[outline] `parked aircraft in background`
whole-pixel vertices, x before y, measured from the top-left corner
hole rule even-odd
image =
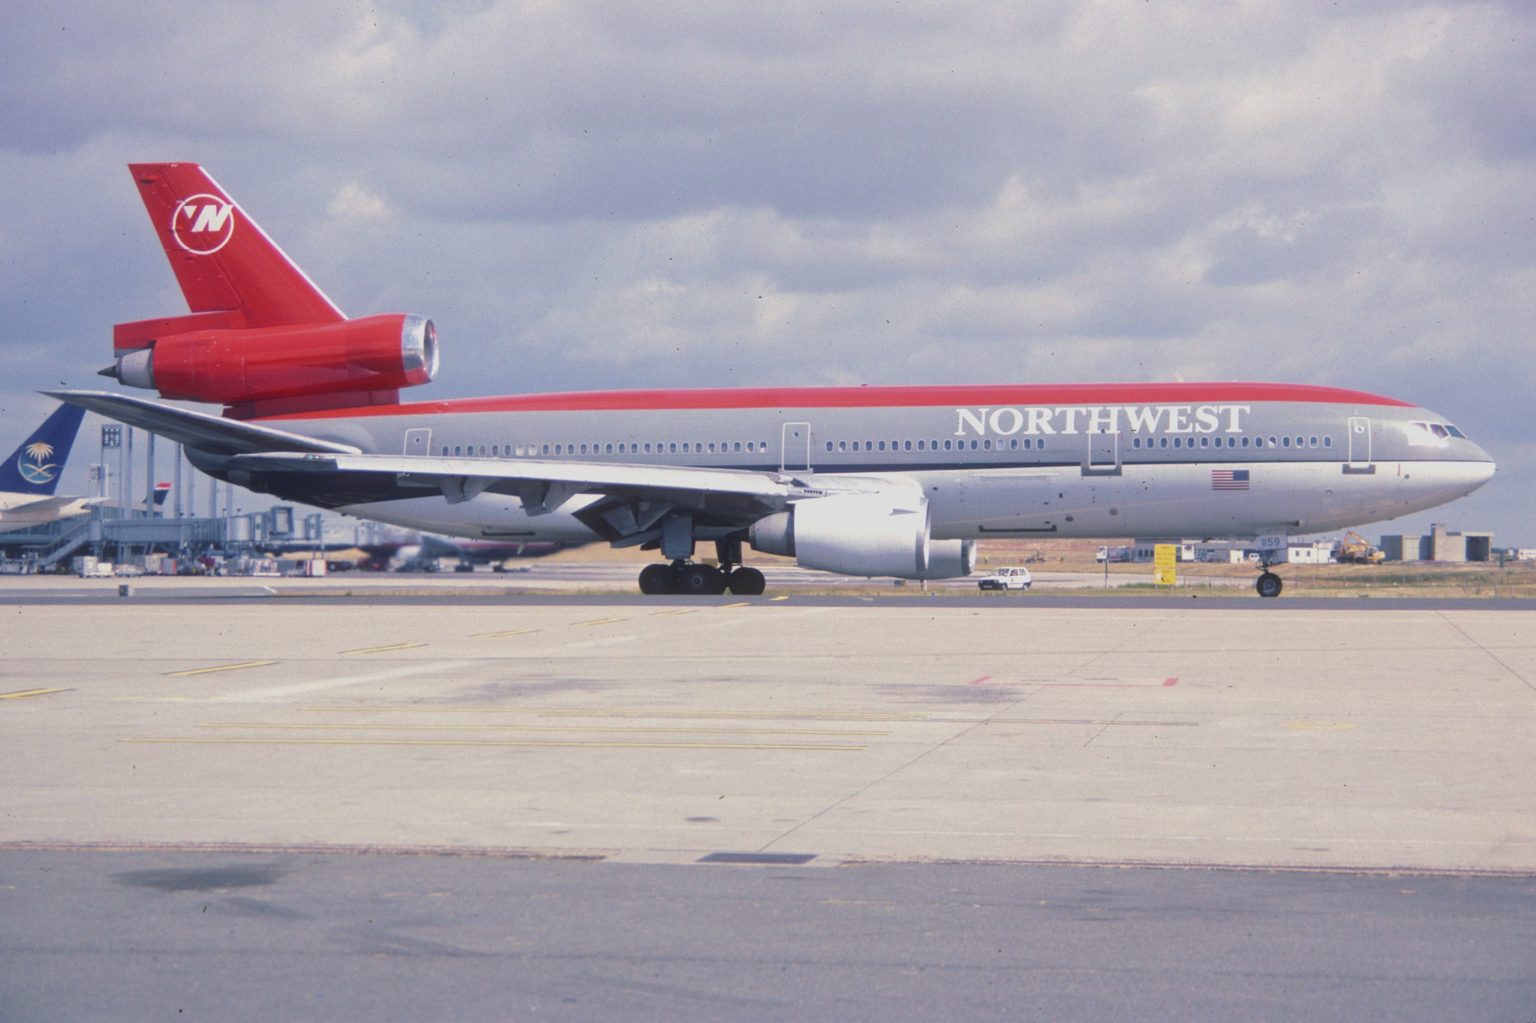
[[[491,565],[495,571],[505,571],[504,562],[544,557],[576,545],[557,542],[475,541],[412,532],[405,537],[371,542],[331,541],[292,539],[268,539],[258,543],[262,550],[274,556],[339,552],[355,550],[366,556],[357,565],[367,571],[436,572],[442,559],[455,559],[455,571],[472,571],[475,565]]]
[[[65,403],[49,415],[36,430],[23,441],[0,466],[0,524],[7,528],[20,528],[43,524],[84,513],[95,499],[54,496],[84,414],[84,408]]]
[[[502,571],[506,562],[521,559],[533,559],[547,556],[578,545],[556,541],[517,541],[463,539],[422,533],[417,559],[422,565],[431,564],[434,571],[440,559],[456,559],[456,571],[470,571],[477,565],[488,565],[497,571]]]
[[[741,563],[746,548],[794,557],[804,567],[851,575],[933,580],[968,575],[979,537],[1251,537],[1266,559],[1256,588],[1266,597],[1281,592],[1269,561],[1283,556],[1287,535],[1344,528],[1434,507],[1473,491],[1495,473],[1492,458],[1443,416],[1395,399],[1334,387],[1257,383],[1203,383],[794,388],[588,392],[400,403],[398,389],[430,382],[438,366],[438,338],[430,319],[402,313],[348,320],[198,165],[166,162],[130,168],[192,314],[116,325],[110,377],[168,398],[222,404],[223,417],[105,392],[57,392],[58,398],[179,441],[202,470],[250,489],[385,522],[478,539],[607,543],[659,550],[663,559],[639,575],[644,593],[761,593],[764,576]],[[714,544],[718,567],[691,560],[700,542]]]

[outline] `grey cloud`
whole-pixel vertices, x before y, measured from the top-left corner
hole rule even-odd
[[[1532,103],[1536,16],[1517,4],[1233,5],[846,3],[823,8],[743,4],[155,2],[135,7],[79,0],[11,11],[0,47],[0,88],[6,92],[0,167],[14,187],[0,201],[0,305],[11,394],[57,382],[97,385],[111,324],[183,308],[122,165],[133,159],[200,159],[348,312],[406,309],[432,315],[443,329],[446,362],[434,396],[571,387],[1207,377],[1284,378],[1362,387],[1423,402],[1513,451],[1528,434],[1522,396],[1536,386],[1527,335],[1536,310]],[[1511,507],[1536,503],[1536,479],[1517,467],[1485,510],[1502,530],[1518,528]]]

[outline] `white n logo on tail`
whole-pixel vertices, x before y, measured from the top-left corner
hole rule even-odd
[[[171,232],[178,245],[187,252],[198,255],[210,255],[220,250],[232,237],[235,224],[232,204],[220,197],[204,193],[188,197],[178,205],[172,216]]]

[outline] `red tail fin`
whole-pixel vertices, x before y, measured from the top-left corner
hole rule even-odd
[[[185,318],[220,327],[260,327],[337,322],[347,318],[198,164],[189,163],[130,164],[131,171],[166,254],[192,312],[201,315]],[[116,341],[117,348],[136,348],[144,339],[121,335]],[[159,333],[165,321],[153,321]]]
[[[114,364],[100,372],[129,386],[155,390],[167,398],[223,403],[227,414],[243,418],[292,411],[397,402],[399,388],[429,382],[437,369],[437,336],[430,319],[394,313],[349,321],[199,165],[187,163],[149,163],[129,166],[192,314],[114,325]]]

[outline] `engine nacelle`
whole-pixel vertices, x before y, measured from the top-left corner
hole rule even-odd
[[[792,557],[803,567],[854,576],[884,576],[918,580],[962,577],[974,569],[976,559],[974,541],[930,541],[928,504],[918,490],[834,495],[799,501],[790,510],[765,517],[749,529],[749,543],[755,550]]]
[[[977,561],[977,547],[976,540],[958,540],[930,541],[928,570],[921,578],[932,580],[962,578],[970,575],[975,569]]]
[[[439,357],[436,331],[432,321],[417,315],[393,314],[327,323],[258,328],[204,329],[157,338],[151,346],[122,353],[108,373],[126,385],[156,390],[166,398],[237,405],[325,395],[386,391],[430,382],[437,370]]]

